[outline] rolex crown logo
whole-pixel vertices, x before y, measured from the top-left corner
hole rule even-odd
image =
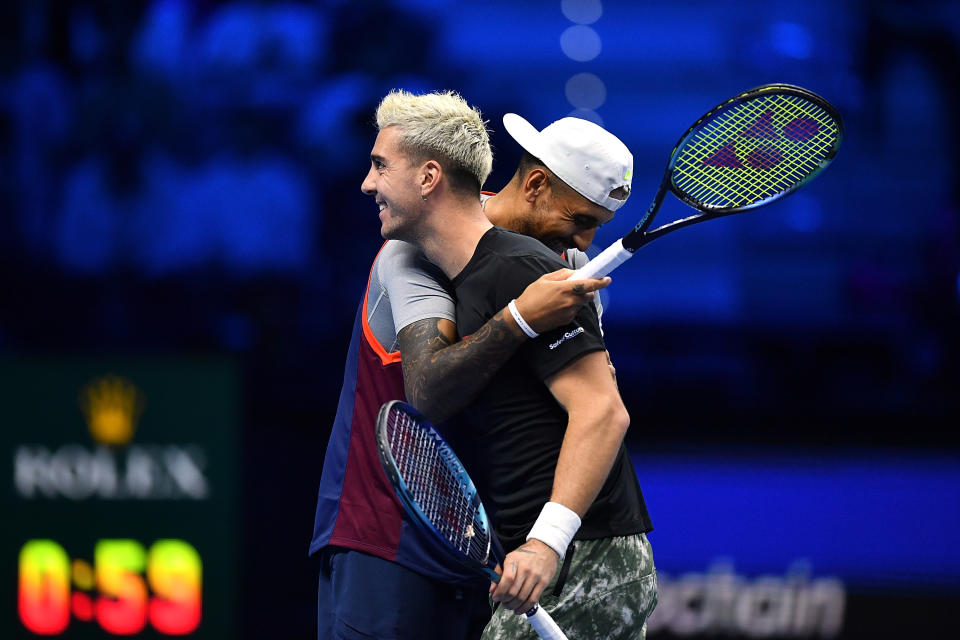
[[[80,403],[85,415],[89,431],[96,442],[107,445],[125,445],[132,440],[136,425],[143,408],[143,393],[127,379],[114,375],[108,375],[93,380],[80,393]]]

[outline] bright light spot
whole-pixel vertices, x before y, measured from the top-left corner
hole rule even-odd
[[[565,95],[571,104],[579,109],[594,110],[600,107],[606,101],[606,88],[602,80],[592,73],[580,73],[571,77],[567,82],[565,88]]]
[[[597,21],[602,15],[603,9],[600,0],[562,0],[561,5],[561,9],[565,17],[572,22],[583,25],[590,24]]]
[[[565,55],[575,61],[583,62],[592,60],[598,56],[601,50],[601,39],[595,30],[587,26],[578,25],[569,27],[561,34],[560,41],[561,48]]]
[[[604,121],[595,111],[583,109],[575,109],[568,114],[567,116],[579,118],[590,121],[600,126],[604,126]]]
[[[782,21],[771,24],[771,39],[774,50],[786,56],[799,59],[809,59],[813,49],[813,39],[807,27],[798,23]]]

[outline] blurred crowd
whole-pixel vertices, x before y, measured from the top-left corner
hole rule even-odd
[[[339,40],[352,40],[360,56],[389,55],[389,50],[363,51],[365,25],[345,3],[289,2],[277,3],[156,0],[152,2],[24,2],[6,5],[2,89],[2,191],[6,211],[15,212],[5,244],[20,244],[29,256],[77,273],[101,274],[120,267],[157,277],[211,265],[238,277],[251,272],[298,270],[311,263],[323,238],[324,184],[340,178],[344,170],[361,171],[366,130],[358,141],[358,112],[368,112],[376,83],[375,64],[363,74],[351,73],[337,55]],[[384,68],[396,69],[395,59]]]
[[[362,272],[370,252],[352,252],[350,241],[336,241],[354,219],[343,214],[344,183],[358,184],[365,167],[372,106],[391,81],[416,86],[417,78],[404,70],[420,66],[431,41],[431,32],[416,25],[413,39],[400,38],[389,28],[413,19],[389,3],[372,2],[360,13],[349,2],[173,0],[60,2],[54,0],[6,2],[0,12],[0,182],[2,290],[22,303],[0,315],[0,350],[5,344],[42,349],[54,346],[199,346],[241,348],[251,345],[259,321],[236,307],[256,306],[248,292],[236,293],[234,304],[206,300],[226,288],[277,278],[311,299],[329,284],[329,274]],[[57,327],[56,308],[79,306],[70,326]],[[187,309],[192,299],[210,308],[210,313]],[[157,314],[169,316],[162,322],[148,322]],[[76,293],[86,282],[91,292]]]

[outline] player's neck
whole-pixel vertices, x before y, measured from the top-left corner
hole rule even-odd
[[[472,257],[480,238],[494,225],[485,217],[479,201],[452,200],[448,203],[439,203],[417,243],[429,260],[435,264],[451,279],[461,272]]]
[[[528,209],[528,204],[524,201],[512,181],[501,190],[501,191],[487,199],[484,204],[484,212],[488,220],[493,224],[509,230],[520,231],[521,227],[519,220]]]

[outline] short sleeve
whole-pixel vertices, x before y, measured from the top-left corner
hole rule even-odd
[[[547,379],[581,356],[594,351],[605,350],[596,309],[591,305],[586,305],[579,310],[572,323],[544,333],[524,345],[520,352],[522,358],[541,380]],[[502,306],[519,295],[527,285],[543,274],[555,270],[556,266],[536,256],[517,258],[503,268],[499,276],[500,299],[505,301]]]
[[[523,357],[541,380],[545,380],[585,354],[606,349],[602,336],[595,308],[591,305],[584,305],[576,315],[573,322],[563,327],[546,332],[525,344],[522,349]]]
[[[398,333],[405,327],[420,320],[431,318],[442,318],[455,322],[455,303],[447,279],[439,268],[428,261],[419,249],[405,242],[390,240],[385,244],[373,266],[368,294],[367,314],[369,322],[381,344],[394,344]],[[384,319],[391,323],[390,332],[382,330]],[[389,338],[381,333],[393,333]],[[385,312],[389,308],[389,316]]]

